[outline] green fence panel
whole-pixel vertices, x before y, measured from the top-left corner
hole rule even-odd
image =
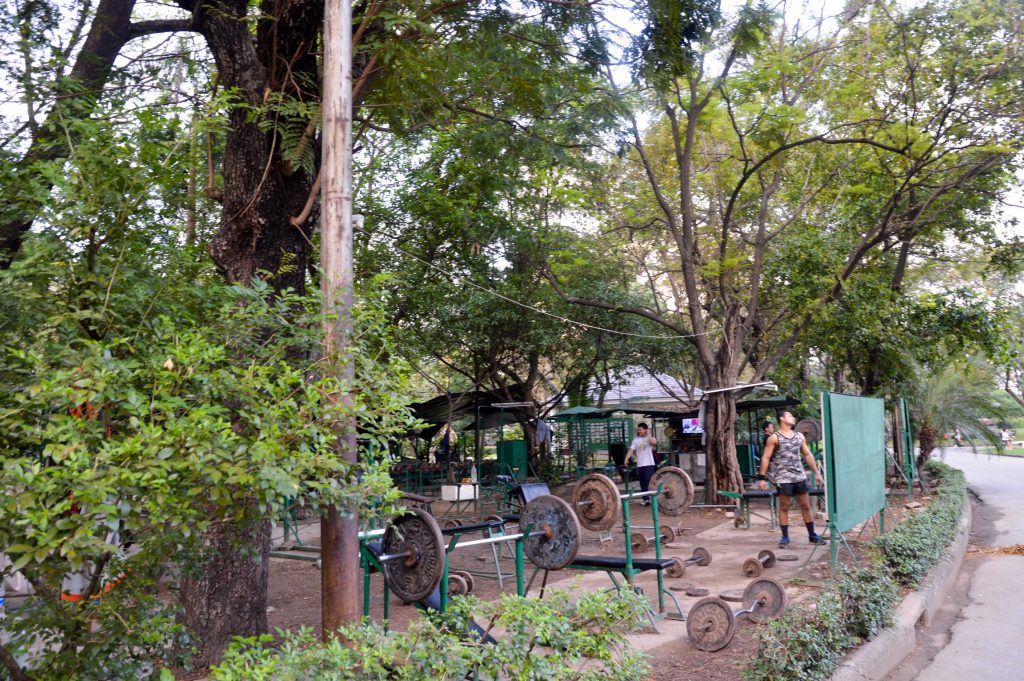
[[[848,530],[885,509],[885,474],[886,462],[885,439],[885,405],[882,399],[853,396],[822,392],[822,405],[829,522],[839,533]]]

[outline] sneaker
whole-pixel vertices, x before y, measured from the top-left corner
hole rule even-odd
[[[814,534],[809,536],[809,543],[814,544],[822,544],[826,543],[825,538],[818,534]]]
[[[790,541],[790,537],[781,537],[779,543],[779,548],[785,548],[789,545]]]
[[[642,499],[641,504],[643,506],[647,506],[651,505],[651,501],[647,498],[643,498],[645,499]]]

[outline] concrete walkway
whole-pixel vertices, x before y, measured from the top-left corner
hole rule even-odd
[[[950,632],[950,641],[917,676],[918,681],[960,681],[964,679],[981,678],[987,681],[1024,679],[1024,597],[1024,556],[1008,555],[992,555],[967,559],[980,562],[968,588],[968,601]],[[970,490],[986,505],[998,511],[991,542],[993,546],[1002,547],[1024,544],[1024,458],[992,456],[984,453],[974,453],[966,448],[947,448],[944,453],[936,452],[936,457],[965,472]]]

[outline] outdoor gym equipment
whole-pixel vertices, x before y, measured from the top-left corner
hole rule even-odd
[[[456,537],[445,547],[440,529],[435,518],[416,508],[409,514],[398,517],[384,532],[379,555],[375,555],[375,561],[380,564],[387,586],[400,598],[408,602],[419,602],[428,597],[441,583],[447,568],[446,554],[455,549],[489,545],[506,542],[515,542],[517,557],[517,577],[521,583],[522,573],[520,568],[522,551],[537,566],[546,570],[558,570],[571,563],[578,550],[580,541],[580,527],[572,508],[565,502],[555,496],[541,496],[527,504],[520,517],[522,532],[462,542]]]
[[[658,537],[648,536],[640,532],[630,532],[630,541],[633,551],[637,552],[644,551],[651,547],[654,543],[655,539],[659,539],[664,544],[669,544],[673,542],[676,535],[672,527],[668,525],[661,525]]]
[[[760,576],[764,569],[774,567],[776,560],[776,555],[770,550],[765,549],[758,552],[756,557],[745,560],[742,568],[744,575],[750,578],[755,578]]]
[[[720,650],[728,645],[735,633],[737,616],[745,615],[757,624],[765,623],[779,616],[786,611],[787,597],[784,587],[778,582],[770,578],[759,578],[749,583],[743,592],[743,609],[734,613],[726,602],[718,597],[706,597],[697,602],[687,613],[687,632],[690,643],[700,650],[712,652]]]
[[[593,531],[602,532],[610,529],[618,522],[622,514],[621,501],[646,498],[659,494],[655,490],[660,489],[659,501],[661,510],[670,515],[678,515],[691,506],[693,499],[693,484],[688,474],[678,467],[665,467],[658,470],[652,477],[650,484],[651,491],[626,494],[621,494],[616,484],[608,477],[599,473],[591,473],[581,479],[574,490],[573,503],[582,526]]]
[[[696,547],[690,557],[686,559],[681,559],[677,557],[673,557],[674,564],[665,571],[669,577],[678,578],[684,575],[688,566],[695,564],[699,566],[706,566],[710,564],[712,560],[712,555],[705,547]]]

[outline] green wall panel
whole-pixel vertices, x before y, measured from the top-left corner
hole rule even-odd
[[[852,396],[823,392],[822,397],[828,508],[830,523],[840,532],[847,531],[885,508],[885,405],[882,399]]]

